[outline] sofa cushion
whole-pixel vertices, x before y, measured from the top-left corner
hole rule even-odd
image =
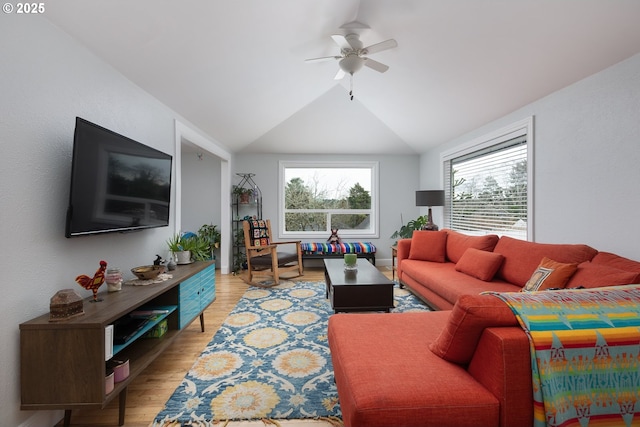
[[[461,366],[449,363],[427,350],[428,345],[435,340],[449,317],[450,311],[439,312],[344,314],[337,314],[330,317],[328,327],[328,338],[344,426],[384,427],[393,426],[454,427],[497,426],[500,412],[497,398],[477,381]]]
[[[523,292],[527,292],[538,291],[548,289],[561,289],[565,287],[569,279],[576,271],[578,263],[560,263],[545,257],[522,289]]]
[[[522,288],[496,278],[489,283],[455,270],[455,264],[449,262],[439,263],[411,260],[403,260],[403,274],[402,279],[404,283],[411,287],[417,294],[421,295],[440,309],[451,309],[461,295],[472,294],[476,295],[486,291],[507,292],[518,292]],[[432,299],[430,293],[439,296],[439,301]]]
[[[603,264],[615,268],[622,270],[627,271],[638,273],[639,277],[638,280],[640,280],[640,262],[629,259],[612,253],[604,252],[598,252],[592,260],[593,264]]]
[[[578,265],[576,272],[570,279],[566,286],[568,288],[575,288],[579,287],[590,288],[631,284],[636,283],[640,283],[639,274],[631,271],[626,271],[611,267],[605,264],[598,264],[594,262],[585,262]]]
[[[491,281],[505,258],[500,254],[477,249],[469,247],[464,253],[460,259],[456,264],[455,269],[466,274],[484,281]]]
[[[428,348],[435,354],[448,361],[459,364],[468,364],[471,360],[481,335],[485,328],[491,327],[512,326],[518,326],[517,319],[509,307],[496,297],[489,295],[462,295],[458,300],[453,309],[446,325],[438,337]]]
[[[516,285],[522,287],[524,286],[545,256],[558,262],[567,263],[579,263],[591,260],[596,255],[597,250],[586,245],[580,244],[550,244],[530,242],[516,239],[506,236],[502,236],[494,249],[494,252],[501,253],[505,258],[496,276]]]
[[[447,259],[457,264],[465,252],[469,248],[473,248],[485,251],[492,251],[498,242],[499,238],[497,235],[491,234],[492,235],[472,236],[468,235],[449,229],[444,229],[447,233],[446,252]]]
[[[412,233],[411,246],[408,259],[417,260],[439,262],[445,262],[445,249],[447,234],[445,231],[425,231],[417,230]]]

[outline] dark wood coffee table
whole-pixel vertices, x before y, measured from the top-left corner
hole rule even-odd
[[[344,259],[324,259],[326,287],[326,294],[335,312],[382,311],[388,312],[394,307],[393,294],[394,283],[386,277],[371,263],[358,258],[357,271],[344,271]]]

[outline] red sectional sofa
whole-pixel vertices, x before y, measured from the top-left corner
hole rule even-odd
[[[401,240],[398,245],[398,276],[401,282],[439,311],[416,313],[335,314],[329,319],[328,338],[343,418],[345,427],[432,426],[436,427],[532,426],[533,420],[531,365],[528,339],[508,306],[493,296],[479,294],[484,291],[520,291],[545,257],[575,266],[566,287],[593,287],[640,283],[640,263],[609,253],[600,252],[586,245],[542,244],[495,236],[468,236],[449,230],[438,232],[415,233],[413,239]]]
[[[564,286],[568,288],[582,286],[586,288],[640,283],[640,263],[610,253],[602,252],[583,244],[548,244],[524,241],[504,236],[499,239],[497,235],[470,236],[451,230],[443,230],[436,232],[419,232],[414,234],[414,238],[399,240],[397,248],[397,270],[400,283],[410,289],[436,310],[451,309],[461,295],[479,293],[483,291],[512,292],[521,290],[543,259],[547,257],[557,262],[577,264],[577,269]]]

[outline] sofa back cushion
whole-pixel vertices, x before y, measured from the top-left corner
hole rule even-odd
[[[566,285],[567,288],[576,288],[578,287],[591,288],[632,284],[640,283],[640,274],[632,271],[626,271],[604,264],[600,264],[593,262],[585,262],[578,265],[577,270]]]
[[[485,328],[491,327],[518,326],[517,320],[511,309],[502,301],[493,295],[476,295],[469,294],[460,296],[452,310],[447,323],[436,340],[430,344],[429,349],[438,356],[450,362],[464,365],[468,364],[471,360],[481,335]]]
[[[638,273],[640,276],[640,262],[629,259],[612,253],[606,252],[598,252],[592,260],[593,264],[602,264],[618,269]]]
[[[444,229],[447,233],[446,250],[446,256],[449,261],[457,263],[468,248],[472,248],[487,251],[493,251],[499,239],[498,235],[490,234],[492,235],[472,236],[468,235],[449,229]]]
[[[473,248],[468,248],[455,266],[455,270],[459,271],[468,275],[484,281],[491,281],[501,265],[503,261],[503,256],[497,253]]]
[[[508,282],[521,287],[525,285],[544,257],[547,257],[557,262],[564,263],[580,263],[591,260],[596,254],[597,250],[587,245],[581,244],[551,244],[531,242],[512,238],[506,236],[502,236],[494,248],[494,252],[502,254],[505,257],[501,267],[498,271],[497,276]]]
[[[416,260],[438,262],[442,263],[445,262],[445,249],[447,237],[447,233],[444,231],[419,231],[417,230],[413,232],[409,255],[409,259]]]

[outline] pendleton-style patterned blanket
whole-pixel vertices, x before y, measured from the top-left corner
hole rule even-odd
[[[301,243],[301,250],[303,253],[316,254],[343,253],[341,254],[352,253],[376,253],[376,246],[369,242],[355,242],[353,243]]]
[[[640,424],[640,285],[583,290],[546,291],[526,293],[491,293],[506,302],[516,315],[521,325],[529,336],[531,345],[534,401],[534,426],[584,427],[589,426],[635,426]]]

